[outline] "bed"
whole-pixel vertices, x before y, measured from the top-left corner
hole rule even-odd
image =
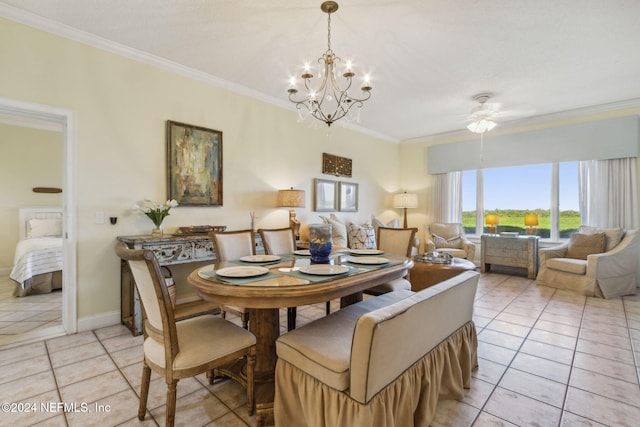
[[[19,217],[20,239],[16,247],[13,269],[9,277],[17,283],[14,295],[20,297],[35,294],[48,293],[62,288],[63,253],[62,246],[62,209],[57,207],[38,207],[36,208],[19,208]]]

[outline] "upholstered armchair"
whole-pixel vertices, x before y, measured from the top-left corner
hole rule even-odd
[[[433,223],[425,227],[425,252],[432,252],[436,251],[449,253],[454,257],[467,259],[473,262],[475,255],[475,244],[470,241],[466,238],[462,224],[458,223]]]
[[[598,228],[581,226],[578,233],[571,236],[571,240],[559,246],[539,249],[539,270],[536,281],[537,284],[562,289],[570,289],[583,295],[600,297],[607,299],[636,293],[638,263],[640,240],[637,230],[624,230],[620,228]],[[604,234],[603,249],[594,247],[598,244],[598,235]]]

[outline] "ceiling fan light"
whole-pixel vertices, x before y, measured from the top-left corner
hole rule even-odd
[[[491,120],[485,119],[480,119],[470,123],[467,127],[471,132],[478,133],[483,133],[492,130],[497,124]]]

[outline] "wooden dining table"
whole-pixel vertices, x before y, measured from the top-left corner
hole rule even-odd
[[[256,338],[255,391],[257,426],[273,423],[274,380],[276,360],[276,341],[280,334],[279,309],[313,304],[341,298],[341,307],[363,300],[363,290],[406,276],[414,263],[410,258],[389,254],[382,254],[369,257],[355,257],[347,252],[332,254],[330,267],[323,269],[319,263],[310,270],[313,274],[305,273],[311,264],[308,256],[289,254],[281,255],[279,260],[269,263],[234,261],[220,262],[196,269],[188,277],[188,283],[196,287],[199,294],[204,300],[250,308],[249,328]],[[249,266],[267,269],[268,273],[246,278],[230,278],[217,276],[221,269],[233,268],[234,275],[238,269]],[[221,371],[226,375],[242,382],[242,366],[238,364]],[[346,271],[339,274],[330,274],[328,270],[336,267]],[[384,258],[388,262],[381,263],[374,258]]]

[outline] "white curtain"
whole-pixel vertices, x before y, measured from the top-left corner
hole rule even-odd
[[[579,163],[579,200],[581,219],[582,224],[597,227],[621,227],[627,229],[638,229],[638,219],[637,210],[638,204],[636,166],[637,158],[621,158],[619,159],[583,161]]]
[[[462,223],[462,172],[458,171],[433,175],[434,177],[434,190],[432,193],[432,209],[434,217],[434,222],[443,222]]]

